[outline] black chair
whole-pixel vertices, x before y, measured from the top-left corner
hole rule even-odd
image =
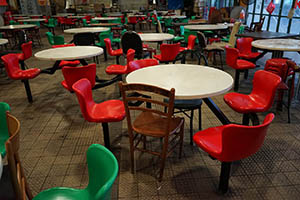
[[[135,50],[135,58],[140,59],[144,58],[148,56],[149,56],[149,54],[145,54],[143,50],[143,44],[141,39],[139,35],[135,32],[131,31],[126,31],[121,38],[121,45],[123,50],[123,54],[126,56],[128,49],[130,49],[130,48]]]
[[[87,32],[89,33],[78,33],[74,35],[73,40],[74,44],[77,46],[94,46],[95,44],[95,37],[94,33]]]

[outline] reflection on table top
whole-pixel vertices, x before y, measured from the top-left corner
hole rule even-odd
[[[144,34],[139,34],[139,37],[140,35],[142,41],[145,42],[158,42],[168,40],[172,40],[174,37],[174,35],[166,33],[142,33]]]
[[[261,40],[257,40],[252,42],[252,46],[261,49],[273,50],[282,51],[300,51],[300,40],[292,39],[265,39]]]
[[[298,34],[282,33],[278,32],[262,31],[260,32],[246,32],[242,34],[238,34],[235,36],[242,37],[252,37],[254,40],[259,39],[267,39],[284,38],[290,38],[295,37],[300,35]]]
[[[13,25],[1,26],[0,29],[3,30],[9,30],[18,29],[22,29],[33,28],[37,26],[33,24],[24,24],[22,25]]]
[[[85,33],[90,32],[95,33],[108,31],[109,29],[110,28],[98,27],[94,27],[88,28],[90,27],[86,27],[84,28],[76,28],[68,29],[64,30],[64,33],[74,34],[79,33]]]
[[[223,24],[207,24],[203,25],[187,25],[183,27],[190,30],[201,30],[199,31],[203,30],[202,31],[208,30],[206,31],[211,30],[223,30],[228,28],[228,26]]]
[[[168,65],[161,65],[150,67],[145,68],[137,70],[129,74],[126,78],[126,83],[137,83],[153,85],[159,87],[167,89],[175,88],[175,97],[178,99],[187,99],[204,98],[211,97],[222,94],[228,91],[232,88],[233,82],[233,78],[228,73],[214,68],[197,65],[183,64],[170,64]]]
[[[92,18],[92,19],[100,21],[107,21],[112,20],[116,20],[119,18],[117,17],[94,17],[96,18]]]
[[[100,55],[103,53],[103,49],[99,47],[91,46],[70,46],[72,47],[68,47],[54,48],[48,49],[37,52],[34,56],[39,59],[42,60],[58,61],[61,60],[72,60],[88,58]]]

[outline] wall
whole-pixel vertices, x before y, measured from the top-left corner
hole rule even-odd
[[[120,6],[121,10],[139,10],[141,6],[142,7],[147,8],[148,6],[148,0],[119,0],[118,2]]]

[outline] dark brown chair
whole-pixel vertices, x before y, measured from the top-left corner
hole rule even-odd
[[[175,89],[167,90],[153,86],[140,84],[126,84],[119,82],[120,91],[121,91],[125,107],[127,122],[130,146],[131,165],[132,173],[134,169],[134,151],[138,150],[143,152],[147,152],[160,157],[161,161],[160,171],[158,180],[162,181],[166,158],[179,143],[180,148],[179,157],[181,157],[184,129],[184,119],[173,115],[174,105]],[[146,148],[146,137],[151,137],[163,139],[163,146],[161,152],[153,151]],[[134,97],[130,96],[133,92],[150,93],[155,95],[155,99],[140,97]],[[152,108],[140,106],[133,106],[132,102],[139,101],[152,104]],[[142,147],[139,146],[140,141],[144,143]],[[162,101],[166,98],[168,99],[168,103]],[[162,111],[166,107],[167,112]]]
[[[262,28],[264,23],[265,17],[262,17],[259,22],[252,22],[250,26],[250,31],[257,32],[263,31],[262,30]]]

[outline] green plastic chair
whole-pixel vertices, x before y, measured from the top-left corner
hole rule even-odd
[[[98,35],[99,38],[99,42],[95,43],[95,45],[100,47],[103,48],[104,52],[104,58],[106,62],[107,60],[107,55],[106,46],[104,40],[104,39],[109,38],[112,42],[112,38],[113,36],[111,32],[106,32],[108,31],[104,32],[103,32]]]
[[[61,45],[65,44],[64,37],[60,35],[58,36],[55,35],[54,37],[53,35],[54,45]]]
[[[116,23],[120,25],[122,25],[121,18],[119,16],[117,19],[113,20],[111,20],[111,23]]]
[[[50,32],[46,32],[46,34],[48,41],[50,45],[54,45],[54,41],[53,34]]]
[[[19,25],[19,23],[13,20],[10,20],[9,23],[9,25]]]
[[[58,199],[65,199],[72,200],[70,199],[95,200],[106,200],[111,199],[111,189],[114,182],[117,176],[118,172],[118,164],[117,160],[113,154],[109,150],[103,146],[99,144],[92,144],[87,151],[87,160],[89,176],[89,182],[88,186],[84,189],[77,189],[73,188],[61,187],[51,188],[43,191],[33,198],[33,200]]]
[[[87,23],[87,20],[86,19],[82,19],[83,25],[85,27],[91,26]]]
[[[40,27],[40,22],[36,21],[38,22],[29,22],[27,23],[35,25],[39,27]]]
[[[180,40],[184,40],[184,37],[179,36],[175,36],[175,31],[174,29],[168,28],[168,33],[173,35],[176,37],[174,37],[172,41],[174,42],[172,43],[176,43],[182,41]]]
[[[188,20],[188,18],[183,18],[185,19],[179,19],[178,21],[181,23],[188,23],[189,18]]]
[[[195,20],[196,18],[196,16],[191,16],[191,20]]]
[[[184,42],[187,43],[188,43],[188,37],[191,35],[195,35],[197,38],[197,32],[195,31],[191,31],[187,29],[185,29],[184,32]],[[196,39],[196,44],[198,44],[198,39]]]
[[[171,18],[166,18],[164,19],[165,27],[172,27],[173,26],[172,21],[173,23],[173,19]]]
[[[50,18],[49,20],[48,18],[48,23],[44,25],[47,26],[49,28],[55,28],[57,24],[57,23],[56,19],[52,18]]]
[[[0,151],[2,158],[6,155],[5,143],[9,137],[9,135],[7,123],[6,116],[6,112],[11,110],[9,105],[8,104],[4,102],[0,102]]]
[[[97,24],[99,22],[97,20],[93,19],[91,19],[90,23],[93,24]]]
[[[3,34],[1,32],[0,34],[0,38],[3,38]]]

